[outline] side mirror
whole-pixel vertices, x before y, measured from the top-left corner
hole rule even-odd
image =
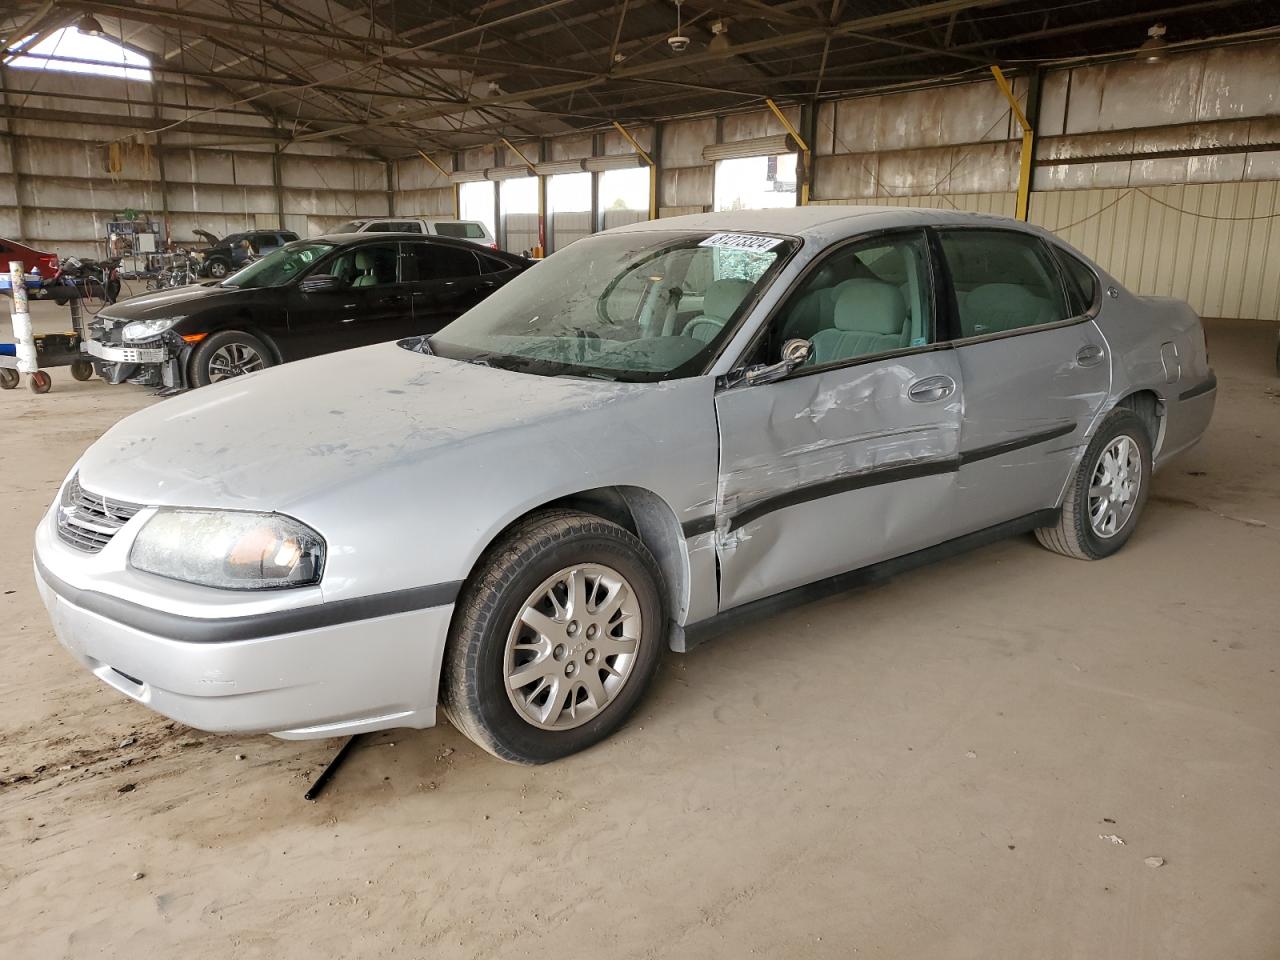
[[[342,282],[338,277],[328,274],[315,274],[305,278],[300,282],[299,289],[304,293],[318,293],[336,291],[342,289]]]
[[[810,341],[795,337],[785,342],[782,348],[780,361],[773,364],[750,367],[744,373],[742,379],[747,383],[753,385],[771,382],[782,378],[806,361],[811,356],[812,348]]]

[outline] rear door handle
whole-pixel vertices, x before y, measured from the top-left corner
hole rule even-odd
[[[1078,365],[1087,367],[1096,365],[1104,359],[1104,352],[1101,346],[1094,344],[1090,344],[1081,348],[1076,355],[1076,361]]]
[[[916,381],[909,387],[908,396],[911,401],[922,403],[933,402],[948,398],[954,393],[956,386],[955,381],[947,376],[933,376]]]

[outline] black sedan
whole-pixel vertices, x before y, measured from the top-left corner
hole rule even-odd
[[[531,265],[527,259],[497,251],[480,250],[466,241],[406,234],[347,234],[293,242],[225,279],[141,295],[104,308],[90,326],[89,351],[103,379],[175,390],[204,385],[292,360],[437,331]]]

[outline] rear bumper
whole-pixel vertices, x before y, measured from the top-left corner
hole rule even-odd
[[[307,629],[218,642],[197,642],[169,633],[153,632],[103,616],[78,604],[84,594],[44,569],[37,556],[35,578],[60,643],[94,675],[123,694],[178,722],[210,732],[269,733],[292,740],[331,737],[396,727],[431,727],[435,716],[441,659],[453,607],[449,604]]]
[[[1179,385],[1180,390],[1166,401],[1164,434],[1156,460],[1156,468],[1161,466],[1170,459],[1189,448],[1199,441],[1211,422],[1216,403],[1217,381],[1216,376],[1211,370],[1206,378],[1190,385]]]

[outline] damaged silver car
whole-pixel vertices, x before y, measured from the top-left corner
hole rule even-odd
[[[683,651],[709,634],[777,607],[1009,535],[1033,531],[1047,548],[1073,558],[1101,559],[1134,534],[1156,469],[1200,438],[1212,415],[1216,388],[1198,316],[1184,303],[1136,296],[1051,234],[1015,221],[963,213],[871,207],[817,207],[694,216],[633,225],[581,240],[510,283],[437,334],[307,360],[229,381],[139,412],[111,428],[76,464],[36,533],[36,577],[61,642],[106,684],[192,727],[304,738],[435,724],[438,706],[468,737],[503,759],[534,763],[560,758],[609,736],[638,704],[666,646]]]

